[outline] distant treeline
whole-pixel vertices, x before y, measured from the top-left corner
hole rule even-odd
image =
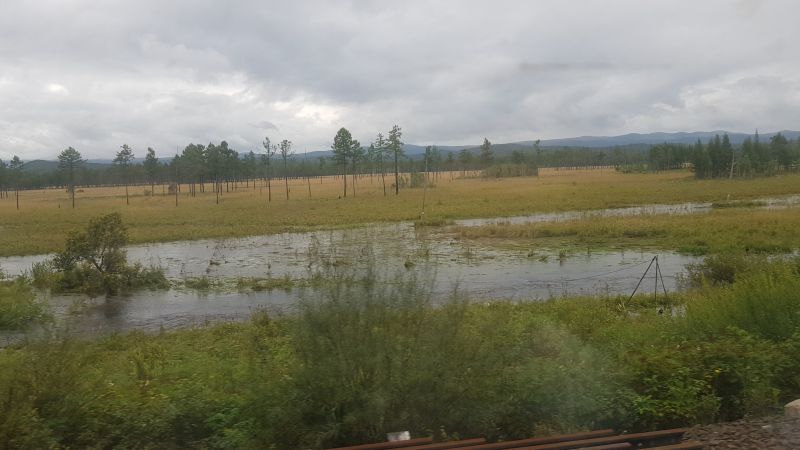
[[[145,157],[126,164],[80,164],[74,170],[75,184],[85,186],[168,184],[179,182],[183,184],[197,183],[201,190],[204,183],[244,182],[248,180],[317,177],[347,174],[367,175],[394,171],[392,155],[365,146],[362,151],[342,156],[333,153],[325,156],[308,157],[288,152],[284,159],[279,149],[258,153],[252,151],[241,153],[235,150],[225,141],[217,143],[187,145],[180,153],[161,160],[153,149],[147,148]],[[542,148],[535,144],[526,147],[519,146],[513,150],[502,149],[495,152],[489,142],[488,151],[479,147],[453,152],[440,150],[435,146],[429,147],[425,153],[413,155],[399,154],[397,169],[402,173],[482,170],[500,164],[523,164],[534,168],[543,167],[620,166],[632,164],[647,164],[647,146],[632,146],[608,148]],[[27,189],[70,186],[70,172],[55,166],[35,169],[25,167],[25,163],[16,157],[10,162],[0,162],[0,187],[8,190],[16,188]]]
[[[479,147],[454,151],[441,151],[435,146],[429,147],[424,154],[406,155],[399,150],[396,169],[404,173],[483,170],[499,164],[523,164],[534,168],[551,167],[615,166],[622,170],[644,170],[659,171],[692,166],[698,178],[743,177],[774,174],[781,171],[793,169],[800,161],[800,142],[789,140],[779,133],[762,143],[757,134],[737,146],[732,145],[727,135],[717,136],[706,143],[698,141],[694,146],[682,144],[634,145],[602,148],[564,147],[541,147],[538,141],[528,146],[517,144],[503,144],[494,146],[487,140]],[[238,152],[225,141],[205,145],[190,143],[178,154],[161,160],[154,149],[148,147],[144,158],[123,160],[110,165],[92,164],[77,164],[72,170],[75,184],[86,186],[100,186],[130,184],[198,184],[202,190],[205,183],[220,184],[274,178],[300,178],[349,174],[358,175],[384,173],[395,170],[392,149],[376,147],[375,143],[347,153],[312,157],[295,154],[291,149],[291,140],[272,145],[267,137],[264,144],[270,149],[259,152]],[[37,170],[26,167],[26,163],[15,156],[11,161],[0,161],[0,191],[70,186],[70,171],[54,166]]]
[[[764,176],[773,175],[782,171],[794,170],[800,162],[800,140],[792,141],[779,133],[771,137],[768,142],[762,142],[757,132],[753,138],[746,138],[740,146],[732,145],[727,134],[715,137],[705,144],[698,140],[694,146],[679,144],[663,144],[652,146],[649,151],[649,168],[656,171],[676,168],[689,165],[694,168],[696,178],[719,178]]]

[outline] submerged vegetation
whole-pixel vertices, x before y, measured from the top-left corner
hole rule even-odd
[[[80,342],[64,338],[0,352],[0,390],[10,394],[0,397],[0,442],[12,447],[69,447],[254,448],[298,449],[380,440],[386,430],[407,429],[414,434],[483,435],[496,439],[600,427],[631,430],[677,426],[772,412],[784,401],[800,394],[800,285],[797,260],[758,261],[759,272],[735,270],[733,282],[704,279],[699,288],[654,302],[648,297],[559,299],[541,303],[496,302],[473,304],[456,294],[445,305],[432,306],[429,282],[401,274],[390,283],[373,273],[357,278],[341,277],[299,303],[297,314],[280,317],[257,312],[251,321],[155,335],[133,333]]]

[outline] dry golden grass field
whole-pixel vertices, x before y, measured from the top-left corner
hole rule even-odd
[[[267,202],[267,189],[260,183],[239,184],[232,192],[222,192],[218,205],[213,190],[208,184],[205,192],[191,198],[183,185],[176,205],[175,195],[162,195],[162,186],[155,185],[155,195],[145,195],[150,186],[130,186],[130,206],[126,205],[124,187],[81,188],[76,195],[76,207],[72,210],[66,190],[24,191],[20,193],[20,209],[16,210],[13,192],[8,199],[0,199],[0,255],[14,255],[50,252],[59,249],[68,231],[85,226],[90,217],[115,211],[122,213],[133,243],[220,237],[232,237],[324,228],[345,227],[366,223],[419,219],[425,197],[425,218],[429,220],[460,218],[505,216],[547,211],[583,210],[644,204],[755,198],[800,193],[800,175],[788,175],[748,180],[695,180],[690,172],[677,171],[654,174],[623,174],[609,169],[561,170],[543,169],[539,177],[497,179],[461,178],[461,172],[440,174],[432,189],[402,189],[397,197],[391,188],[392,177],[386,176],[387,194],[384,198],[380,176],[363,176],[357,179],[355,197],[348,177],[348,198],[342,198],[342,178],[327,177],[311,179],[310,183],[304,179],[289,180],[290,199],[286,200],[283,179],[272,179],[272,202]]]

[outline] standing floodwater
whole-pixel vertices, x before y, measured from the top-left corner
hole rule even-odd
[[[676,275],[697,258],[666,252],[638,251],[583,251],[564,252],[557,249],[506,250],[474,246],[455,239],[435,229],[416,229],[411,222],[343,230],[291,233],[235,239],[215,239],[132,246],[127,250],[131,262],[163,267],[166,276],[177,284],[187,279],[228,280],[227,286],[203,292],[184,288],[161,291],[140,291],[128,296],[90,300],[74,295],[53,296],[49,300],[56,317],[69,317],[72,330],[92,334],[134,329],[170,329],[223,320],[244,320],[258,309],[291,308],[301,294],[301,289],[237,290],[235,280],[255,278],[305,280],[334,270],[357,274],[377,269],[388,277],[398,272],[432,280],[433,299],[446,299],[456,289],[462,295],[475,300],[507,299],[520,301],[544,299],[569,295],[613,295],[630,293],[654,256],[658,254],[666,290],[675,290]],[[10,274],[20,273],[47,256],[1,259],[0,264]],[[313,295],[313,288],[306,288],[305,295]]]

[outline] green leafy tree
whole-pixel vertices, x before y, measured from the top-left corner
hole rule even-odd
[[[214,187],[217,205],[219,202],[219,197],[221,189],[221,186],[219,178],[224,166],[223,161],[224,155],[221,147],[210,142],[205,148],[203,155],[203,164],[204,166],[203,173],[208,174],[210,177]]]
[[[467,149],[462,149],[459,153],[458,160],[462,167],[463,176],[466,176],[466,172],[467,168],[472,162],[473,158],[473,154]]]
[[[758,131],[756,131],[754,137],[752,147],[753,145],[753,153],[755,157],[753,161],[757,171],[762,174],[765,174],[769,172],[771,158],[768,146],[761,142]]]
[[[342,167],[343,177],[343,196],[347,198],[347,166],[350,158],[350,154],[353,148],[354,141],[350,132],[346,128],[342,127],[337,132],[334,138],[331,148],[335,164]]]
[[[294,153],[291,148],[292,146],[292,142],[285,139],[280,142],[279,147],[279,152],[284,164],[284,175],[286,194],[286,199],[289,200],[288,175],[288,160]]]
[[[249,179],[255,179],[257,173],[257,169],[258,163],[255,153],[252,151],[250,151],[244,155],[242,163],[243,163],[243,174],[246,179],[246,187],[249,187]],[[254,188],[255,186],[255,180],[254,182]]]
[[[189,143],[183,150],[180,158],[177,167],[184,180],[189,180],[189,195],[196,196],[195,183],[199,181],[202,183],[205,172],[205,156],[206,150],[205,145]]]
[[[780,132],[770,138],[770,151],[779,166],[787,170],[792,163],[791,147],[788,140]]]
[[[358,162],[362,160],[365,156],[365,152],[362,146],[359,141],[354,139],[351,144],[351,147],[349,153],[349,157],[351,162],[352,170],[351,172],[352,176],[352,186],[353,196],[355,196],[356,169]]]
[[[707,150],[703,145],[699,138],[694,147],[693,154],[693,164],[696,178],[709,178],[712,176],[711,167],[711,160]]]
[[[490,141],[485,137],[484,141],[480,147],[480,160],[483,165],[487,166],[491,164],[493,160],[493,153]]]
[[[117,152],[112,164],[120,171],[123,182],[125,186],[126,204],[129,205],[128,179],[129,175],[129,171],[133,161],[135,158],[131,149],[127,144],[123,144],[119,152]]]
[[[401,141],[402,135],[402,130],[396,123],[389,132],[386,147],[392,154],[394,158],[395,180],[395,187],[396,195],[399,195],[399,157],[403,155],[403,142]]]
[[[72,207],[74,210],[75,206],[75,172],[82,167],[85,161],[77,150],[70,146],[58,155],[59,167],[62,170],[67,172],[69,183],[69,192],[71,193]]]
[[[719,173],[720,178],[721,177],[727,176],[732,178],[734,161],[734,149],[726,132],[722,138],[720,146],[721,162]]]
[[[155,154],[155,149],[148,147],[145,159],[143,163],[143,166],[147,179],[151,186],[151,194],[154,194],[154,186],[158,173],[159,165],[159,161]]]
[[[8,169],[11,175],[11,180],[14,186],[15,193],[16,207],[17,211],[19,208],[19,197],[20,183],[22,175],[22,169],[24,164],[22,160],[15,154],[8,164]]]
[[[220,144],[219,148],[221,160],[221,165],[220,172],[226,184],[226,191],[231,190],[231,185],[235,190],[237,177],[239,176],[240,162],[239,153],[229,146],[228,142],[223,140]]]
[[[57,269],[63,271],[71,270],[77,263],[84,262],[89,264],[101,273],[116,273],[124,269],[126,264],[126,254],[124,248],[128,241],[128,237],[126,228],[119,213],[112,213],[91,219],[86,231],[74,231],[68,236],[64,251],[57,254],[54,262]]]

